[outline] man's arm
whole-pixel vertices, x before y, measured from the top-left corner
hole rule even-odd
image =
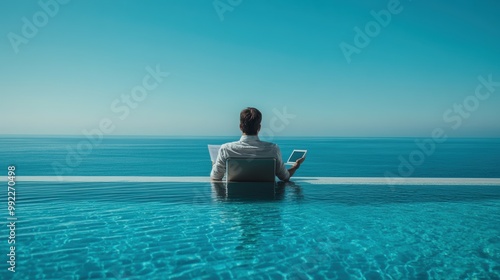
[[[298,159],[294,165],[289,169],[287,170],[285,167],[283,162],[281,158],[281,152],[278,146],[276,144],[276,149],[277,169],[277,177],[281,180],[287,182],[300,166],[300,164],[306,159],[304,158]]]
[[[212,163],[212,169],[210,175],[211,179],[214,180],[221,181],[224,176],[226,167],[225,164],[225,158],[223,149],[222,146],[220,150],[217,157],[215,163]]]
[[[288,169],[289,175],[291,177],[293,176],[297,169],[299,169],[300,166],[305,159],[304,157],[299,159],[298,159],[292,167]]]

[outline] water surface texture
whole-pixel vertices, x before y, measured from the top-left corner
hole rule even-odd
[[[10,164],[17,165],[19,175],[66,176],[206,176],[210,171],[211,166],[207,144],[218,144],[238,140],[240,136],[230,137],[167,138],[155,137],[106,137],[99,143],[83,137],[69,136],[67,137],[0,137],[0,156],[2,168]],[[272,140],[280,145],[284,161],[294,149],[308,149],[306,161],[296,176],[331,177],[384,177],[387,171],[399,176],[420,177],[445,177],[500,178],[500,139],[451,139],[427,149],[433,152],[428,155],[424,154],[423,160],[415,157],[418,162],[411,174],[398,174],[398,168],[402,159],[408,161],[412,152],[422,153],[416,142],[425,142],[429,139],[399,138],[276,138]]]
[[[500,272],[500,186],[405,186],[390,188],[386,186],[332,186],[288,183],[279,185],[271,191],[249,194],[243,189],[208,183],[20,183],[18,185],[19,199],[18,203],[17,270],[14,279],[80,279],[97,278],[120,279],[133,277],[145,279],[184,278],[200,278],[303,279],[322,277],[332,279],[432,279],[441,278],[498,279]],[[12,276],[3,263],[2,278]]]
[[[9,279],[281,279],[500,279],[500,185],[460,185],[460,178],[499,178],[499,139],[451,139],[437,147],[434,153],[415,169],[411,177],[430,178],[454,178],[456,184],[438,185],[329,184],[328,180],[312,179],[274,185],[221,184],[189,179],[193,176],[206,176],[211,169],[206,144],[219,144],[232,139],[214,138],[107,138],[72,166],[65,164],[66,158],[82,139],[71,137],[58,138],[50,137],[34,138],[0,137],[0,156],[6,176],[8,165],[15,165],[19,180],[16,187],[16,273],[7,271],[7,245],[8,227],[4,226],[0,233],[5,240],[0,259],[0,279]],[[297,174],[304,177],[383,177],[385,171],[397,172],[400,155],[408,156],[416,147],[413,139],[278,138],[285,158],[294,149],[309,149],[308,158]],[[64,182],[64,176],[185,176],[185,182],[98,182]],[[62,175],[62,181],[23,181],[21,176],[51,176],[55,179],[54,162],[72,170]],[[0,200],[7,201],[7,190],[0,192]],[[7,213],[6,205],[2,215],[6,224]]]

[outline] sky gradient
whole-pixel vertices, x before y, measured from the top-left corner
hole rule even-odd
[[[435,128],[443,128],[450,137],[500,137],[500,86],[494,83],[500,81],[500,1],[280,1],[248,0],[194,1],[67,1],[64,5],[54,0],[30,1],[0,1],[1,34],[0,55],[1,134],[68,134],[81,135],[83,130],[98,129],[102,123],[113,126],[112,135],[186,135],[223,136],[239,134],[239,111],[246,106],[258,107],[264,115],[263,128],[269,136],[309,136],[428,137]],[[347,58],[341,47],[344,42],[358,50]],[[373,14],[387,15],[391,18],[377,24]],[[495,81],[488,86],[478,80],[478,76]],[[134,92],[139,99],[126,102]],[[389,7],[397,7],[399,13],[391,13]],[[479,86],[482,99],[475,95]],[[460,114],[457,104],[466,108]],[[359,35],[356,30],[373,35]]]

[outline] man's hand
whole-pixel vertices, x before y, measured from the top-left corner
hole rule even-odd
[[[299,168],[302,163],[304,162],[305,158],[306,157],[301,157],[303,158],[299,158],[295,163],[293,166],[294,167]]]

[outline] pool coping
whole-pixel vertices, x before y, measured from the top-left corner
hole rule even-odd
[[[453,185],[487,185],[500,186],[500,178],[418,178],[414,177],[410,178],[399,177],[397,178],[375,177],[293,177],[291,181],[299,183],[306,183],[320,185]],[[114,182],[131,182],[164,183],[199,183],[212,182],[208,176],[60,176],[17,176],[15,181],[20,182],[93,182],[97,183]],[[6,176],[3,180],[7,180]]]

